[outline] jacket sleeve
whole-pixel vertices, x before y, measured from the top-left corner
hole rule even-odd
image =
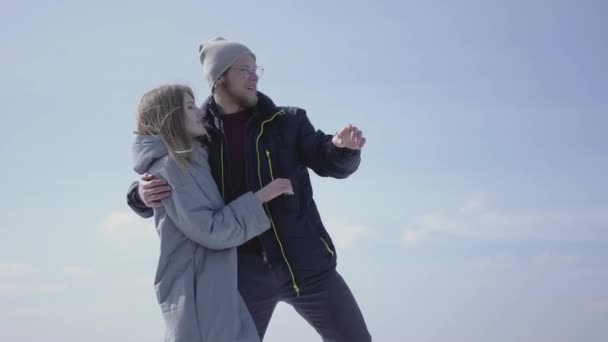
[[[148,218],[153,216],[153,209],[148,207],[143,203],[139,197],[138,191],[138,187],[139,183],[136,181],[131,184],[128,190],[127,195],[127,204],[135,213],[144,218]]]
[[[303,109],[297,109],[298,124],[297,133],[298,138],[297,142],[299,155],[302,162],[320,176],[326,177],[343,178],[347,177],[356,171],[361,161],[360,150],[353,150],[346,148],[338,148],[332,142],[333,136],[324,134],[321,130],[315,130]]]
[[[172,195],[166,199],[162,200],[164,210],[166,214],[181,232],[194,242],[211,249],[224,249],[238,246],[269,229],[271,225],[262,205],[252,192],[246,193],[224,206],[213,205],[212,202],[193,180],[179,185],[172,190]],[[218,192],[217,198],[221,199],[218,189],[213,189]]]

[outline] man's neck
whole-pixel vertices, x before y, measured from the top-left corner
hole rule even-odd
[[[229,115],[244,111],[247,108],[245,108],[231,100],[217,93],[216,92],[213,96],[215,104],[216,104],[221,114],[225,115]]]

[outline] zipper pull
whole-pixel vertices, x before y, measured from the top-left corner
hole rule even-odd
[[[268,162],[268,166],[270,174],[271,180],[275,180],[273,173],[272,161],[271,160],[270,155],[270,151],[268,150],[266,150],[266,153]]]

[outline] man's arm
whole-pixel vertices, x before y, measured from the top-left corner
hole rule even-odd
[[[132,183],[127,194],[127,204],[139,215],[145,218],[151,217],[153,214],[153,209],[162,206],[161,200],[170,196],[171,194],[171,188],[164,179],[154,177],[151,173],[146,173],[142,176],[140,181]]]
[[[325,134],[321,131],[314,128],[303,109],[298,109],[297,115],[299,120],[298,133],[298,150],[301,161],[319,175],[325,177],[346,178],[357,170],[361,160],[360,151],[366,141],[361,132],[355,127],[348,125],[340,130],[334,136]]]
[[[148,218],[153,216],[153,209],[146,206],[140,198],[138,192],[139,182],[137,181],[131,184],[128,190],[127,195],[127,204],[135,213],[144,218]]]

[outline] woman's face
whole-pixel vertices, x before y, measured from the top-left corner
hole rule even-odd
[[[201,136],[206,133],[202,120],[204,113],[201,109],[196,106],[194,98],[187,91],[184,95],[184,108],[185,116],[184,121],[185,127],[185,131],[189,138],[193,138]]]

